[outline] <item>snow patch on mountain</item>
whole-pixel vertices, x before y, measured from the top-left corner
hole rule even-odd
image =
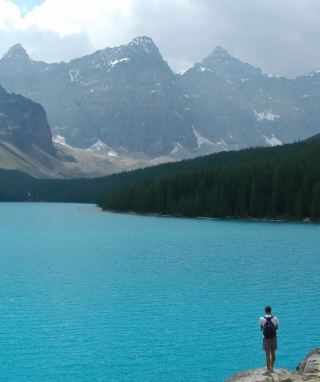
[[[278,79],[282,78],[286,78],[286,77],[282,75],[269,74],[263,73],[269,78],[277,78]]]
[[[125,58],[118,60],[111,61],[109,64],[112,66],[114,66],[119,63],[125,61],[125,62],[130,61],[130,59],[126,57],[127,58]]]
[[[270,121],[274,121],[274,120],[279,118],[279,115],[274,114],[273,115],[272,110],[268,111],[266,111],[259,113],[254,110],[253,110],[256,117],[258,121],[261,121],[265,119]]]
[[[208,69],[201,66],[200,65],[199,69],[201,72],[205,72],[205,71],[209,72],[213,72],[212,71]]]
[[[56,135],[52,137],[52,139],[54,143],[58,143],[64,146],[70,148],[74,148],[68,144],[67,143],[64,137],[60,135]]]
[[[198,145],[197,149],[201,147],[203,144],[214,145],[216,145],[208,139],[202,136],[197,130],[192,127],[194,133],[196,137]]]
[[[182,147],[181,144],[178,142],[177,142],[174,149],[170,152],[170,154],[174,154],[178,152],[179,148],[183,149],[183,145]]]
[[[77,69],[75,70],[71,69],[73,70],[69,70],[69,74],[71,82],[72,82],[76,81],[80,71]]]
[[[266,143],[272,145],[270,146],[275,146],[284,145],[282,144],[284,143],[279,140],[272,134],[271,138],[267,137],[268,136],[263,135],[263,139],[264,138]]]
[[[117,157],[119,156],[115,151],[108,147],[105,143],[100,140],[98,140],[95,144],[86,150],[87,151],[96,152],[94,153],[103,154],[108,154],[108,156],[113,157]]]

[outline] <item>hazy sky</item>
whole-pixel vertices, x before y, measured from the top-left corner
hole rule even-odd
[[[21,43],[32,59],[50,62],[68,61],[103,48],[123,45],[128,43],[137,36],[146,36],[151,37],[160,50],[163,57],[176,72],[189,68],[209,55],[217,45],[225,48],[231,55],[260,68],[265,72],[293,77],[307,74],[320,67],[320,0],[0,0],[0,58],[14,44]]]

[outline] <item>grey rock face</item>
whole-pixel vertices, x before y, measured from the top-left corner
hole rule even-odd
[[[13,46],[0,62],[0,80],[6,89],[20,93],[42,104],[46,109],[53,134],[62,135],[71,146],[88,148],[100,140],[114,149],[132,152],[142,152],[151,156],[158,156],[169,152],[174,149],[176,143],[192,150],[198,143],[191,127],[183,113],[184,109],[174,75],[151,39],[146,37],[138,37],[127,45],[112,49],[108,48],[68,63],[48,64],[31,60],[20,45]]]
[[[315,349],[311,351],[297,367],[297,372],[300,374],[305,375],[314,374],[318,375],[320,380],[320,348],[315,348]]]
[[[301,139],[305,139],[320,132],[320,110],[319,106],[320,86],[320,72],[316,71],[308,76],[300,77],[295,80],[263,73],[260,69],[252,66],[230,56],[227,51],[218,47],[208,57],[188,71],[181,77],[194,114],[193,124],[202,135],[215,142],[219,139],[227,145],[236,148],[269,144],[277,144],[277,140],[282,142],[289,143]]]
[[[31,60],[21,45],[14,45],[0,61],[0,82],[7,91],[19,93],[43,105],[46,110],[53,135],[63,136],[68,144],[75,147],[88,148],[101,141],[116,152],[154,157],[166,155],[179,159],[225,150],[242,148],[251,146],[274,145],[305,139],[320,132],[320,71],[294,79],[265,74],[259,69],[230,56],[226,50],[218,47],[206,58],[182,75],[174,74],[151,39],[147,37],[137,37],[128,44],[115,48],[107,48],[70,62],[49,64]]]
[[[56,150],[53,145],[50,127],[47,122],[46,114],[42,106],[20,95],[8,94],[0,85],[0,140],[7,142],[18,148],[23,152],[32,155],[34,145],[51,155],[56,157]]]

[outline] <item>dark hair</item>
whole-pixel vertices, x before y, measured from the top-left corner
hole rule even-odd
[[[271,313],[271,307],[270,306],[266,306],[265,309],[265,313]]]

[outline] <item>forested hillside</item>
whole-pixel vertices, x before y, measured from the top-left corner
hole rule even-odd
[[[284,219],[301,220],[307,217],[315,221],[320,219],[320,137],[316,136],[309,140],[272,148],[254,148],[237,151],[218,153],[190,160],[165,164],[144,169],[121,173],[105,177],[89,179],[55,180],[35,179],[19,171],[0,170],[0,201],[37,201],[91,203],[98,204],[102,209],[121,212],[152,213],[166,215],[193,217],[200,216],[218,218],[228,217],[233,218]]]
[[[230,218],[285,219],[300,220],[307,218],[318,221],[320,217],[320,142],[318,137],[311,140],[271,149],[260,148],[244,150],[240,152],[217,154],[202,158],[197,161],[182,164],[181,171],[133,183],[119,189],[114,190],[106,194],[101,205],[102,209],[123,212],[131,211],[142,214],[149,213],[178,216],[195,217]]]

